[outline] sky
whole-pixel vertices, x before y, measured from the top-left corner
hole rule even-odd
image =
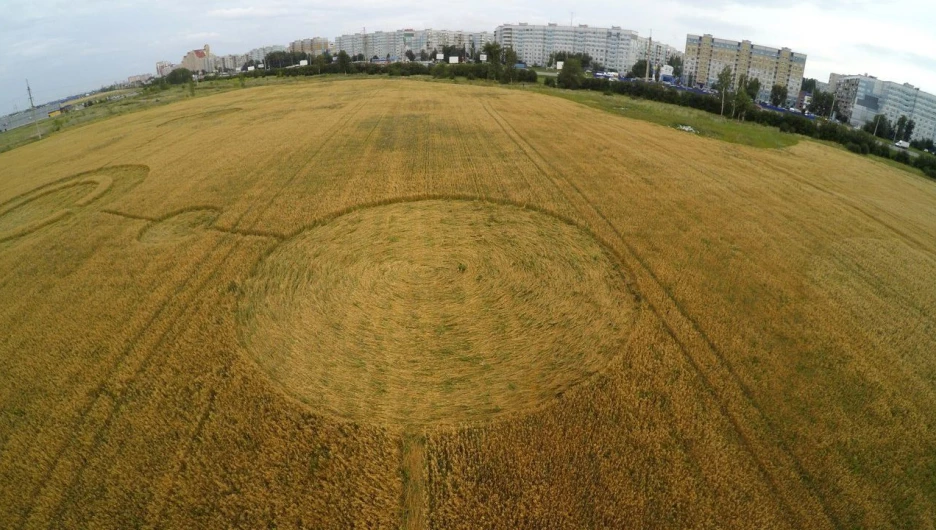
[[[363,31],[434,28],[492,32],[498,24],[522,22],[621,26],[684,50],[686,35],[710,33],[719,38],[743,40],[807,54],[806,75],[826,82],[830,73],[869,74],[885,80],[909,83],[936,94],[936,12],[928,0],[891,1],[847,0],[821,0],[793,2],[778,0],[678,0],[632,1],[476,0],[470,3],[360,0],[341,4],[302,0],[260,2],[235,0],[0,0],[0,115],[28,108],[27,77],[37,104],[108,85],[132,75],[155,72],[155,63],[164,59],[178,64],[187,51],[210,43],[213,54],[242,54],[253,48],[318,36],[332,39],[338,35]]]

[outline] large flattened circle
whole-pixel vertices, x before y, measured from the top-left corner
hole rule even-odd
[[[586,232],[553,216],[513,206],[477,201],[435,201],[392,204],[356,211],[309,230],[281,245],[262,261],[246,286],[238,310],[241,344],[261,369],[287,392],[317,411],[357,422],[386,425],[464,424],[489,421],[501,415],[531,410],[604,369],[622,348],[636,316],[635,301],[611,255]]]

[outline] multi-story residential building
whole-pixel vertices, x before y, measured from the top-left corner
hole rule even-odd
[[[240,70],[248,60],[248,55],[224,55],[226,56],[217,57],[215,61],[216,68],[227,71],[231,71]]]
[[[788,95],[787,104],[791,104],[796,101],[801,87],[807,56],[803,54],[794,52],[788,48],[779,49],[753,44],[748,39],[740,42],[716,38],[708,34],[701,36],[691,34],[687,36],[684,63],[684,75],[688,84],[701,87],[712,87],[717,81],[718,75],[726,66],[731,68],[733,75],[733,82],[737,83],[739,76],[744,74],[749,79],[757,78],[762,86],[757,99],[768,100],[773,86],[777,85],[786,86]]]
[[[265,60],[266,55],[270,53],[282,51],[287,51],[287,47],[280,44],[252,49],[247,55],[249,60],[261,63]]]
[[[873,120],[877,115],[882,114],[893,123],[897,122],[902,115],[915,122],[912,139],[936,139],[936,95],[926,93],[908,83],[903,84],[881,80],[869,75],[847,75],[831,74],[830,85],[834,87],[839,113],[845,117],[851,126],[860,127]]]
[[[198,49],[190,51],[185,55],[180,66],[194,72],[204,71],[207,72],[214,70],[214,56],[210,50],[210,46],[206,44],[203,49]]]
[[[596,62],[608,68],[622,72],[629,70],[638,59],[640,49],[638,33],[615,26],[608,28],[591,27],[586,25],[570,26],[562,26],[552,23],[545,25],[532,25],[524,23],[497,26],[494,39],[503,47],[511,47],[517,54],[519,59],[526,64],[546,66],[551,55],[558,52],[579,53],[587,54]]]
[[[167,76],[173,70],[178,67],[177,66],[168,61],[160,61],[156,63],[156,71],[158,77],[163,77]]]
[[[311,38],[293,41],[288,47],[289,51],[296,53],[302,53],[317,56],[323,54],[328,48],[328,40],[320,37],[314,37],[316,38]]]
[[[668,63],[671,57],[683,57],[683,52],[672,46],[648,38],[638,37],[637,42],[637,53],[636,60],[646,60],[649,58],[650,63],[655,67],[659,67]]]
[[[344,51],[350,55],[362,54],[369,59],[375,56],[382,59],[387,57],[401,59],[408,50],[417,54],[421,52],[431,53],[434,49],[439,51],[445,46],[455,46],[467,52],[481,49],[483,45],[494,40],[494,36],[488,32],[468,32],[457,30],[439,30],[427,29],[421,30],[404,29],[393,31],[378,31],[370,33],[358,33],[339,36],[334,41],[334,52]]]
[[[150,81],[154,77],[150,74],[139,74],[141,75],[136,75],[128,77],[127,84],[132,85],[140,84],[144,84]]]

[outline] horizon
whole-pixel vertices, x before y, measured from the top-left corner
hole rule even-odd
[[[608,5],[599,2],[576,6],[577,13],[570,13],[556,3],[515,2],[503,5],[480,2],[471,7],[424,8],[413,2],[393,3],[365,2],[357,7],[320,8],[306,2],[224,3],[209,0],[202,9],[174,0],[154,8],[142,2],[127,2],[75,0],[66,13],[49,0],[35,2],[12,0],[11,15],[0,23],[0,116],[30,108],[25,84],[28,78],[37,105],[100,89],[138,74],[154,74],[157,61],[179,63],[188,51],[210,45],[214,55],[242,55],[255,48],[287,44],[298,39],[325,37],[332,43],[338,35],[405,29],[437,29],[493,32],[498,25],[522,23],[604,27],[619,26],[684,51],[687,34],[710,34],[718,38],[789,49],[807,55],[805,76],[826,83],[830,73],[872,76],[936,94],[936,58],[927,56],[926,50],[936,48],[936,39],[927,30],[936,20],[921,2],[911,2],[898,12],[889,5],[832,1],[802,2],[783,8],[770,1],[742,5],[728,0],[706,5],[698,0],[666,0],[649,7],[635,3]],[[870,43],[865,34],[902,35],[900,49]],[[916,7],[921,13],[908,21],[903,14]],[[115,54],[119,42],[126,43],[125,49]],[[666,13],[665,24],[657,17]]]

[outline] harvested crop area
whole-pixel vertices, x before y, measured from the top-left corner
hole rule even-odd
[[[767,528],[932,527],[936,522],[936,255],[936,183],[810,140],[782,149],[756,149],[687,134],[526,90],[391,79],[328,79],[231,91],[116,117],[0,154],[0,528],[44,527]]]

